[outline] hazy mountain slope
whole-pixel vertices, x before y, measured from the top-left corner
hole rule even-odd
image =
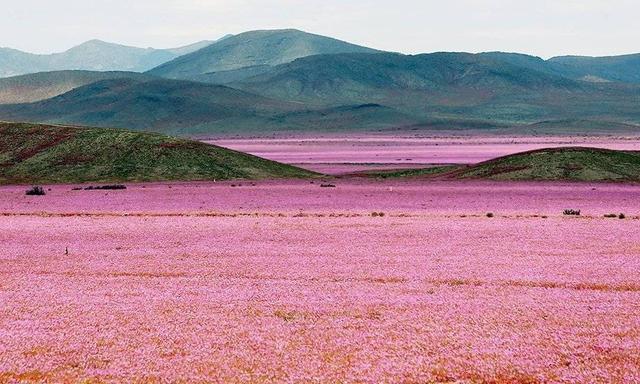
[[[7,105],[0,105],[0,118],[4,120],[75,124],[105,127],[117,127],[192,135],[205,134],[269,133],[288,130],[299,131],[313,130],[332,131],[344,131],[368,129],[382,129],[398,126],[417,124],[419,120],[390,108],[375,104],[353,105],[328,108],[308,108],[304,104],[281,102],[228,87],[184,81],[152,78],[132,79],[123,78],[101,81],[77,88],[57,97],[34,103]]]
[[[213,44],[216,40],[203,40],[198,42],[187,45],[182,47],[165,49],[169,52],[177,56],[180,56],[194,52],[207,46]]]
[[[376,103],[396,108],[404,112],[425,117],[463,117],[515,122],[532,122],[543,120],[578,117],[586,113],[592,118],[613,117],[638,121],[640,114],[636,106],[640,96],[640,87],[619,84],[594,84],[575,80],[551,73],[542,72],[491,57],[462,53],[440,53],[411,56],[387,53],[372,54],[352,54],[318,55],[299,59],[291,63],[281,65],[266,73],[231,84],[242,89],[270,97],[319,105],[333,105],[367,103]]]
[[[248,32],[226,38],[198,51],[183,56],[152,69],[149,73],[161,77],[180,79],[192,79],[201,75],[236,70],[249,67],[266,66],[272,66],[293,61],[298,58],[319,54],[328,54],[348,52],[375,52],[375,50],[326,37],[295,30],[263,30]]]
[[[440,53],[411,56],[389,53],[353,54],[319,55],[299,59],[291,63],[281,65],[266,73],[236,83],[239,87],[274,96],[296,100],[336,102],[363,100],[372,97],[384,97],[394,91],[422,91],[437,92],[464,88],[472,92],[479,91],[484,94],[508,91],[513,92],[525,90],[550,89],[548,88],[575,90],[582,88],[580,83],[562,77],[529,70],[510,64],[476,55],[461,53]]]
[[[532,65],[542,67],[545,63],[533,57],[490,54],[440,53],[410,56],[390,53],[342,53],[309,56],[273,67],[266,65],[200,76],[217,76],[223,73],[229,79],[244,71],[240,78],[253,70],[254,76],[230,84],[233,88],[189,81],[154,78],[107,80],[86,85],[54,98],[33,103],[0,106],[0,120],[52,122],[109,127],[119,127],[185,134],[267,134],[282,130],[313,131],[385,130],[392,129],[417,130],[466,130],[506,129],[519,125],[523,132],[566,130],[605,133],[611,128],[616,131],[634,131],[640,120],[640,85],[615,82],[596,83],[577,80],[546,71],[532,69]],[[532,123],[554,121],[562,123],[536,125]]]
[[[614,81],[634,83],[640,83],[640,54],[605,57],[592,57],[570,56],[555,57],[550,59],[548,63],[559,66],[576,77],[591,79],[596,80],[601,79],[610,81]]]
[[[116,71],[127,71],[142,72],[173,59],[179,56],[207,46],[210,42],[201,42],[184,47],[169,49],[139,48],[109,43],[98,40],[91,40],[70,49],[64,52],[44,55],[32,54],[6,48],[0,48],[0,77],[6,77],[46,71],[71,70]]]
[[[126,78],[139,79],[150,79],[151,77],[146,75],[134,72],[107,72],[85,71],[55,71],[53,72],[43,72],[6,78],[0,78],[0,104],[28,103],[43,100],[57,96],[79,87],[95,82],[108,79]]]
[[[134,181],[191,180],[255,179],[262,178],[293,178],[314,176],[311,172],[246,154],[203,143],[156,134],[110,129],[55,126],[0,122],[0,184],[37,183],[117,182]]]
[[[5,105],[0,107],[0,117],[4,120],[67,123],[106,127],[121,127],[179,133],[196,133],[242,122],[245,126],[259,123],[276,114],[294,109],[291,105],[223,86],[173,80],[159,79],[144,81],[129,79],[116,79],[96,82],[76,89],[54,98],[30,104]]]
[[[605,57],[593,57],[571,56],[554,57],[546,61],[538,57],[514,53],[494,52],[480,54],[495,59],[500,60],[541,72],[549,73],[575,79],[593,82],[604,82],[609,81],[631,83],[640,83],[640,54]]]

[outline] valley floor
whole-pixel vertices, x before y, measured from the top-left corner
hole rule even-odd
[[[72,186],[53,186],[45,197],[25,197],[25,187],[0,187],[0,382],[76,382],[80,381],[161,382],[275,382],[611,382],[640,382],[640,186],[615,184],[336,180],[334,188],[320,188],[320,181],[277,181],[208,183],[138,184],[121,191],[72,191]],[[562,216],[563,209],[582,209],[582,217]],[[603,214],[623,212],[626,218],[604,218]]]
[[[230,139],[208,140],[204,141],[225,147],[286,163],[292,164],[321,173],[336,175],[367,170],[417,168],[437,164],[472,164],[502,156],[532,150],[551,147],[586,146],[622,150],[640,150],[640,141],[638,137],[609,136],[530,136],[434,136],[430,137],[386,135],[343,135],[322,137],[308,136],[295,136],[280,138]]]

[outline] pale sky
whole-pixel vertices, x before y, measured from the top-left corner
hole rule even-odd
[[[640,0],[540,0],[534,1],[512,0],[392,0],[307,0],[303,1],[285,0],[0,0],[0,45],[37,53],[57,52],[94,38],[133,46],[164,48],[183,45],[203,39],[216,39],[226,34],[258,29],[296,28],[380,49],[408,53],[421,53],[439,51],[504,51],[528,53],[544,57],[569,54],[590,55],[609,55],[640,52]]]

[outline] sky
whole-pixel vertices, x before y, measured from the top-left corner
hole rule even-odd
[[[373,0],[137,0],[0,0],[0,45],[36,53],[49,53],[63,51],[86,40],[95,39],[142,47],[168,48],[257,29],[295,28],[379,49],[411,54],[441,51],[463,51],[468,52],[501,51],[528,53],[546,58],[566,54],[599,56],[640,52],[640,23],[636,20],[640,12],[640,0],[539,0],[535,1],[513,0],[395,0],[391,1]]]

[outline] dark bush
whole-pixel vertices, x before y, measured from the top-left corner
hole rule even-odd
[[[579,210],[569,209],[567,209],[563,211],[563,214],[567,216],[579,216],[581,215],[581,211]]]
[[[618,215],[613,213],[609,214],[605,214],[604,217],[607,218],[614,218],[618,217]]]
[[[624,213],[620,213],[618,216],[619,219],[625,219],[626,217]]]
[[[325,188],[336,188],[336,185],[332,184],[321,184],[320,187]]]
[[[83,189],[86,190],[124,190],[128,188],[124,185],[105,185],[101,186],[89,186]]]
[[[495,217],[493,216],[495,215],[491,212],[490,212],[486,214],[486,217],[491,218]]]
[[[33,187],[25,192],[26,195],[31,196],[42,196],[46,195],[46,193],[44,189],[42,187],[38,186],[33,186]]]

